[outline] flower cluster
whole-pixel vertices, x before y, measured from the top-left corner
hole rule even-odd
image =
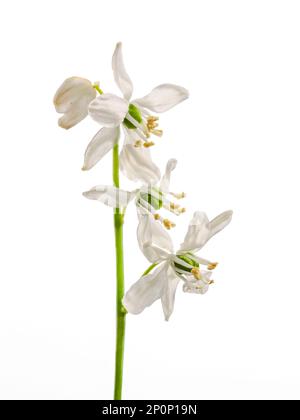
[[[168,160],[163,177],[151,157],[150,149],[155,143],[154,139],[162,136],[163,132],[159,125],[158,114],[168,111],[189,97],[188,91],[183,87],[172,84],[163,84],[156,87],[147,95],[141,98],[132,100],[133,85],[124,65],[122,51],[122,44],[118,42],[112,58],[112,68],[115,82],[121,92],[121,96],[102,91],[98,82],[94,83],[80,77],[72,77],[64,81],[55,94],[54,103],[57,112],[63,114],[59,120],[59,126],[66,129],[73,127],[89,115],[94,120],[102,126],[87,146],[84,157],[83,170],[90,170],[110,151],[120,142],[122,131],[124,140],[119,158],[121,171],[130,181],[139,182],[139,187],[132,191],[123,190],[113,185],[98,185],[83,194],[86,198],[99,201],[124,213],[130,202],[134,202],[137,210],[138,220],[137,237],[140,249],[152,265],[147,271],[125,294],[123,304],[128,313],[138,314],[155,301],[161,298],[162,306],[167,321],[173,311],[176,290],[179,282],[183,281],[183,290],[188,293],[205,294],[213,282],[211,275],[218,264],[204,259],[195,254],[206,244],[209,239],[231,222],[232,212],[228,210],[210,221],[204,212],[196,212],[191,221],[185,238],[178,251],[174,251],[172,240],[167,230],[175,227],[174,216],[178,216],[186,211],[179,201],[185,197],[185,193],[171,191],[170,186],[171,174],[178,162],[174,159]]]

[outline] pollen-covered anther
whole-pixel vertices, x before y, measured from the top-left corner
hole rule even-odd
[[[134,147],[138,148],[142,147],[143,143],[142,140],[137,140],[134,145]]]
[[[212,263],[208,264],[207,269],[210,270],[210,271],[215,269],[218,265],[218,263],[216,262],[214,263]]]
[[[186,198],[186,194],[185,192],[177,193],[171,193],[173,192],[169,193],[175,198],[181,200],[179,199],[183,199]]]
[[[155,116],[149,116],[147,119],[147,127],[150,129],[156,126],[157,126],[157,121],[159,121],[159,117]]]
[[[161,217],[157,212],[155,215],[154,213],[154,218],[157,222],[158,221],[162,218]]]
[[[186,212],[186,208],[181,208],[180,211],[181,215],[182,214]]]
[[[155,130],[151,130],[151,133],[158,137],[162,137],[163,135],[163,130],[159,129],[153,129]]]
[[[164,219],[162,222],[165,228],[169,230],[172,228],[174,228],[176,226],[173,222],[168,219]]]
[[[180,205],[172,202],[171,204],[170,202],[170,209],[173,210],[178,210],[180,207]]]
[[[196,280],[201,280],[201,274],[199,268],[194,268],[191,271],[191,273],[194,277]]]
[[[146,148],[149,148],[155,145],[156,144],[152,141],[148,141],[150,142],[144,142],[143,146]]]
[[[147,118],[147,124],[146,124],[148,132],[148,135],[153,134],[159,137],[160,137],[163,135],[163,131],[159,129],[158,128],[159,124],[158,123],[159,118],[157,117],[151,116]]]

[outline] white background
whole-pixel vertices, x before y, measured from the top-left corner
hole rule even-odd
[[[0,272],[0,399],[107,399],[112,397],[114,353],[114,248],[111,210],[81,197],[81,192],[97,184],[111,182],[111,160],[109,156],[87,174],[81,172],[85,147],[99,127],[89,118],[68,132],[60,129],[52,102],[55,91],[65,78],[76,75],[100,82],[104,91],[118,93],[111,72],[111,56],[116,42],[123,40],[126,67],[134,82],[136,96],[143,96],[155,86],[165,82],[180,84],[190,89],[190,99],[160,118],[165,135],[153,151],[154,158],[162,168],[169,157],[180,159],[172,184],[174,190],[187,192],[187,214],[180,219],[173,233],[175,242],[180,244],[193,211],[205,210],[211,218],[230,207],[234,210],[233,223],[204,248],[202,256],[221,262],[215,273],[216,283],[205,296],[189,295],[178,290],[175,311],[169,322],[165,322],[159,301],[139,316],[129,316],[126,343],[124,399],[300,399],[299,276],[299,200],[300,6],[298,1],[237,1],[151,0],[20,1],[12,0],[0,5],[1,64],[0,69],[1,145],[0,155],[1,211],[0,228],[1,259]],[[125,229],[127,287],[135,281],[148,265],[137,246],[135,236],[136,223],[135,210],[130,208]],[[134,186],[124,180],[123,187]]]

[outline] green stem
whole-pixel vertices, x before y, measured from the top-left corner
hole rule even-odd
[[[124,270],[123,247],[123,230],[124,216],[120,209],[115,209],[114,220],[115,236],[116,258],[116,277],[117,281],[116,290],[116,315],[117,319],[116,326],[116,345],[115,368],[115,379],[114,400],[121,400],[122,396],[123,367],[124,351],[126,316],[126,312],[122,305],[122,301],[124,294]],[[113,179],[114,185],[118,188],[120,187],[119,174],[119,151],[118,144],[115,144],[113,151]]]

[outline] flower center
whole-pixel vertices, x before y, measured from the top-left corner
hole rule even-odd
[[[130,104],[128,109],[128,113],[123,121],[125,127],[130,130],[135,130],[135,131],[139,138],[135,140],[134,146],[138,148],[143,146],[147,148],[154,146],[155,144],[153,141],[149,140],[152,134],[160,138],[163,134],[163,131],[158,128],[159,124],[158,123],[159,118],[155,116],[151,116],[146,110],[138,108],[135,104]]]
[[[130,117],[131,117],[139,124],[141,124],[143,122],[141,113],[140,111],[135,105],[131,104],[130,104],[128,109],[128,113]],[[130,129],[136,129],[136,125],[127,118],[125,118],[123,122],[126,127]]]
[[[139,196],[138,203],[148,210],[148,211],[152,213],[153,209],[158,210],[162,208],[163,204],[163,194],[159,189],[153,188],[149,188],[148,190],[142,191],[140,192]]]
[[[196,259],[196,257],[192,254],[187,254],[183,255],[177,255],[174,264],[175,269],[178,274],[183,275],[188,273],[193,275],[196,280],[201,280],[202,276],[201,278],[200,266]]]

